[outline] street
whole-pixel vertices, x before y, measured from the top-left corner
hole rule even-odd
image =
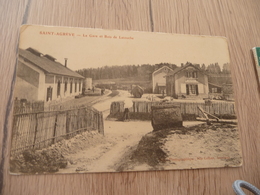
[[[152,127],[150,121],[130,121],[126,122],[118,121],[112,121],[104,120],[104,140],[100,141],[100,145],[99,143],[91,145],[82,150],[76,151],[72,154],[65,156],[71,162],[66,168],[59,171],[61,173],[86,172],[106,172],[115,171],[117,167],[114,166],[130,148],[138,144],[141,138],[147,133],[152,131]],[[94,104],[93,107],[100,111],[103,111],[104,119],[108,116],[111,102],[114,101],[123,101],[126,99],[133,99],[127,91],[119,91],[119,94],[114,97],[105,96],[100,99],[98,103]]]

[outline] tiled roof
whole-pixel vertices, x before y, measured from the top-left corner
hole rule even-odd
[[[207,75],[207,74],[203,69],[199,68],[192,64],[187,64],[181,67],[179,67],[173,70],[174,71],[170,73],[165,76],[170,76],[175,74],[180,71],[190,66],[194,67],[196,69],[202,73]]]
[[[54,61],[53,60],[56,59],[52,57],[54,59],[52,60],[50,59],[52,58],[46,58],[49,56],[44,56],[39,52],[38,51],[31,48],[29,48],[25,50],[23,49],[19,49],[19,55],[39,68],[45,72],[49,74],[53,74],[58,75],[68,76],[80,78],[84,78],[84,77],[61,64],[61,63]]]

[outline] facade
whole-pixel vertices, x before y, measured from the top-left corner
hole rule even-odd
[[[174,71],[170,68],[166,66],[164,66],[162,67],[157,70],[153,72],[152,77],[153,89],[153,93],[159,94],[163,94],[166,90],[166,75],[173,72]]]
[[[187,64],[175,69],[174,71],[166,75],[166,92],[167,96],[171,96],[175,98],[182,97],[191,97],[198,98],[198,96],[202,98],[208,97],[209,92],[208,75],[198,66],[194,65],[190,63],[187,63]]]
[[[68,68],[65,62],[65,66],[56,61],[56,59],[49,55],[44,55],[36,50],[31,48],[25,49],[19,49],[19,53],[18,62],[16,82],[14,94],[14,97],[18,99],[25,99],[29,101],[43,101],[47,102],[55,100],[61,100],[65,98],[73,97],[81,93],[83,85],[84,77],[73,71]]]

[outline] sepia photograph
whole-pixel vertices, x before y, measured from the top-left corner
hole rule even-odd
[[[11,152],[10,159],[10,174],[47,174],[141,171],[233,167],[242,166],[242,156],[233,90],[228,45],[226,38],[209,36],[128,31],[43,26],[25,25],[21,27],[17,58],[16,77],[13,95],[13,111]]]

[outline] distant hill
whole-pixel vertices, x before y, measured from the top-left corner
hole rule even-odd
[[[156,70],[164,66],[168,66],[170,68],[175,69],[177,66],[175,64],[165,63],[161,63],[159,64],[152,65],[148,64],[138,65],[133,65],[113,66],[107,66],[96,68],[90,68],[78,70],[76,72],[87,78],[91,78],[94,80],[108,79],[129,78],[140,80],[149,81],[153,80],[152,79],[152,73]]]
[[[149,65],[151,64],[135,65],[131,65],[111,66],[107,66],[95,68],[90,68],[77,70],[76,72],[80,74],[86,78],[92,78],[95,83],[109,82],[113,82],[123,84],[147,83],[152,81],[152,73],[156,70],[164,66],[166,66],[174,70],[178,66],[170,63],[158,63],[160,64]],[[209,82],[221,85],[229,83],[232,83],[230,72],[230,65],[227,63],[223,64],[222,69],[218,63],[213,63],[215,64],[210,64],[206,66],[205,64],[199,65],[201,64],[196,64],[203,70],[207,72],[209,76]],[[189,61],[185,64],[190,63]]]

